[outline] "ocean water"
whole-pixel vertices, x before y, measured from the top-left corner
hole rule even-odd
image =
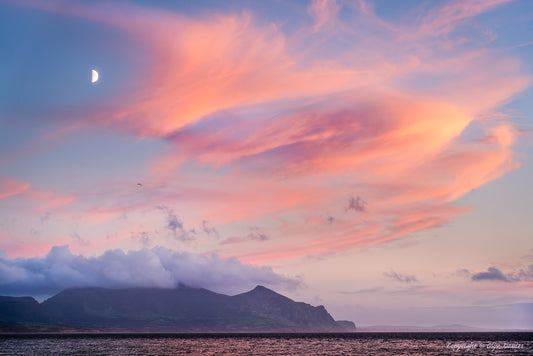
[[[315,355],[533,355],[533,333],[353,333],[349,334],[102,334],[36,335],[0,335],[0,355],[304,355],[308,356]]]

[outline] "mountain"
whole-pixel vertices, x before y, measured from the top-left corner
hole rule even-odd
[[[124,289],[82,288],[64,290],[40,304],[32,298],[0,297],[0,331],[56,330],[97,331],[172,332],[347,332],[346,325],[335,321],[323,306],[314,307],[306,303],[296,302],[265,287],[259,286],[248,292],[233,296],[219,294],[206,289],[181,286],[175,289],[140,288]]]
[[[34,299],[30,297],[14,297],[0,296],[0,330],[5,331],[26,331],[38,329],[40,325],[46,324],[50,322],[50,320],[38,302]],[[27,325],[32,325],[32,328],[28,329]]]
[[[356,326],[352,321],[342,320],[338,320],[337,323],[338,324],[346,330],[344,331],[352,332],[356,330]]]

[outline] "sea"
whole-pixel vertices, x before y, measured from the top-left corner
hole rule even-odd
[[[0,355],[303,355],[307,356],[316,355],[533,355],[533,332],[449,333],[422,333],[418,332],[402,333],[379,333],[357,332],[328,334],[313,333],[295,334],[106,334],[0,334]]]

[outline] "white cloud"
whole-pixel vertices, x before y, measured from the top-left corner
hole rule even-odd
[[[8,259],[4,252],[0,252],[0,295],[51,295],[67,288],[93,286],[110,288],[143,287],[173,288],[181,284],[196,287],[201,287],[223,293],[233,294],[248,290],[259,284],[276,289],[292,288],[298,285],[298,281],[275,273],[271,268],[244,264],[235,258],[221,258],[215,254],[208,256],[184,252],[180,253],[163,247],[125,252],[119,249],[109,250],[97,257],[87,257],[72,254],[67,246],[54,246],[46,256],[41,257]]]

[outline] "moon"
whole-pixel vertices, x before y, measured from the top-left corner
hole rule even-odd
[[[91,83],[95,83],[98,80],[99,76],[98,72],[95,70],[93,70],[91,71],[92,75]]]

